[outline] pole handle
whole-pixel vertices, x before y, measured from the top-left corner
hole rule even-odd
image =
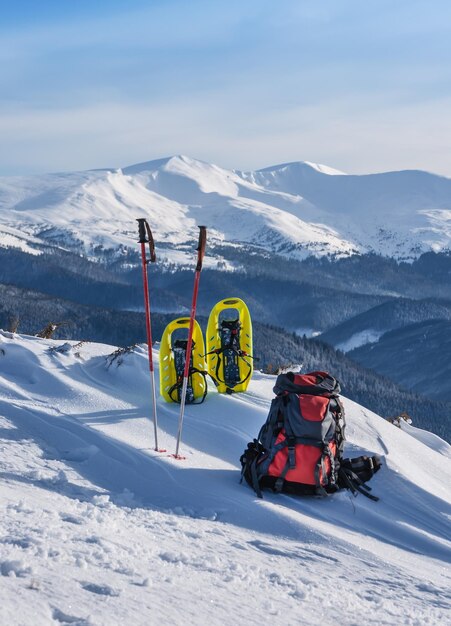
[[[139,239],[138,243],[147,243],[146,232],[145,227],[146,219],[144,218],[137,218],[138,223],[139,235]]]
[[[153,236],[149,224],[145,218],[137,218],[138,223],[139,235],[139,243],[149,243],[150,262],[155,262],[156,260],[155,246]]]
[[[198,252],[198,257],[197,262],[196,271],[200,272],[202,268],[202,264],[205,253],[207,233],[205,226],[199,226],[200,231],[199,236],[198,246],[196,249]]]

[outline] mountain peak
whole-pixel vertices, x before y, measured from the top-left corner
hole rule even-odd
[[[259,172],[272,172],[292,170],[302,171],[302,170],[306,171],[313,170],[322,174],[331,175],[347,175],[346,173],[339,170],[323,164],[320,164],[308,161],[294,161],[270,166],[256,170]]]
[[[159,170],[170,164],[183,163],[189,165],[197,161],[185,155],[180,154],[178,155],[174,155],[158,159],[142,162],[134,164],[121,168],[122,173],[126,175],[132,175]]]

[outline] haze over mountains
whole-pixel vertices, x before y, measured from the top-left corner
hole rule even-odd
[[[450,249],[451,231],[451,179],[420,171],[405,171],[363,175],[348,175],[328,167],[305,162],[277,165],[252,172],[229,170],[184,156],[176,156],[116,169],[109,169],[19,177],[0,177],[0,244],[30,249],[43,245],[59,245],[94,255],[102,249],[115,249],[132,246],[135,238],[134,221],[138,215],[149,218],[157,242],[166,244],[166,257],[177,264],[187,261],[182,252],[169,252],[170,247],[196,240],[196,224],[206,224],[209,229],[209,243],[254,246],[279,254],[301,259],[310,255],[342,257],[373,252],[398,259],[412,260],[428,250],[438,252]],[[25,242],[22,234],[36,238]]]

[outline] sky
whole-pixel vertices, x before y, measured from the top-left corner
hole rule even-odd
[[[451,1],[442,0],[129,0],[0,0],[0,176],[122,166],[176,154],[184,154],[229,168],[249,170],[285,162],[304,160],[322,163],[350,173],[411,169],[423,169],[451,177]]]

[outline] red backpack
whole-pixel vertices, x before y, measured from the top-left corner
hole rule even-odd
[[[261,498],[261,488],[270,488],[274,491],[308,495],[327,495],[336,491],[341,487],[349,488],[356,495],[357,491],[376,499],[368,494],[370,488],[364,484],[381,465],[377,457],[360,457],[356,459],[343,460],[343,449],[345,438],[345,424],[344,409],[339,399],[340,386],[337,380],[326,372],[315,371],[304,375],[291,373],[278,375],[274,389],[276,396],[272,401],[268,417],[256,440],[250,443],[241,457],[242,475]]]

